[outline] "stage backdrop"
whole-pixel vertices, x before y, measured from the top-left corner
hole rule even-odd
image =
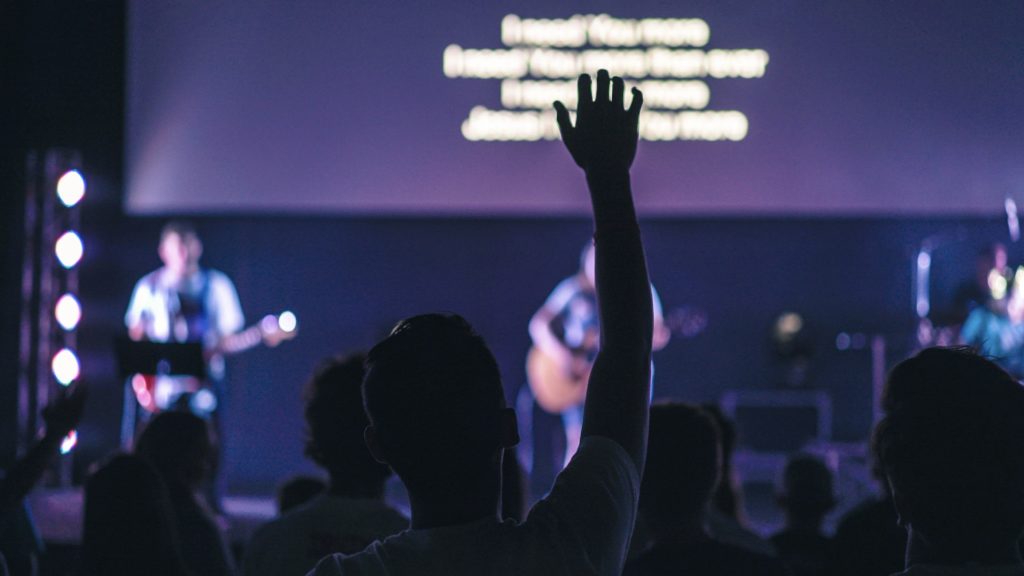
[[[987,0],[977,2],[796,0],[586,1],[400,2],[394,1],[183,0],[129,3],[126,150],[129,212],[139,214],[226,212],[485,215],[584,214],[587,206],[581,179],[558,142],[549,103],[559,97],[573,105],[573,77],[605,65],[645,89],[648,104],[635,177],[639,205],[646,214],[987,214],[1000,210],[1007,195],[1024,195],[1024,107],[1023,3]]]

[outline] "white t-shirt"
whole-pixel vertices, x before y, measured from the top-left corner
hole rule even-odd
[[[502,522],[489,518],[468,524],[428,529],[411,529],[371,545],[360,553],[349,556],[338,554],[323,559],[310,576],[413,575],[576,575],[589,574],[618,576],[621,572],[634,522],[639,492],[640,476],[632,460],[621,446],[609,439],[591,436],[584,439],[574,458],[558,477],[550,494],[534,506],[522,525],[510,520]]]
[[[125,323],[129,328],[141,324],[144,328],[147,339],[154,342],[185,341],[190,338],[183,333],[188,327],[175,325],[177,313],[180,308],[179,293],[190,294],[203,298],[204,309],[209,325],[203,339],[207,345],[214,344],[221,337],[235,333],[244,327],[244,318],[235,287],[227,276],[217,270],[205,269],[178,285],[172,284],[162,268],[146,275],[136,283],[125,317]]]
[[[353,553],[361,550],[374,541],[397,533],[407,528],[409,523],[407,519],[378,499],[355,499],[323,494],[261,527],[252,537],[246,549],[242,572],[246,576],[275,576],[304,574],[313,568],[321,558],[329,554],[341,552]]]

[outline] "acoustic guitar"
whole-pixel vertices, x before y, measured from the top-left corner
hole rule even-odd
[[[559,414],[584,402],[596,351],[597,338],[593,338],[593,345],[577,350],[569,350],[574,361],[568,363],[548,353],[536,346],[531,347],[526,359],[526,370],[528,384],[538,405],[548,413]],[[684,338],[692,338],[700,334],[707,327],[708,319],[706,312],[698,308],[682,307],[673,310],[665,317],[664,324],[674,335]]]

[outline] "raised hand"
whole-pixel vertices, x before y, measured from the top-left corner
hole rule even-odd
[[[568,110],[562,102],[556,101],[554,105],[562,138],[574,161],[589,174],[596,171],[620,171],[629,169],[635,157],[638,137],[638,120],[643,101],[642,93],[637,88],[632,88],[633,100],[628,110],[623,106],[624,82],[621,77],[609,78],[609,73],[602,69],[597,73],[596,96],[591,96],[591,77],[585,73],[578,78],[578,100],[576,125],[573,126]]]

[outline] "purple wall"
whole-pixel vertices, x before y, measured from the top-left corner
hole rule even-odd
[[[580,178],[558,142],[469,142],[459,132],[474,105],[501,110],[500,79],[445,78],[441,57],[449,43],[471,49],[502,48],[501,21],[508,14],[541,19],[605,13],[622,18],[703,18],[711,29],[709,43],[699,49],[762,49],[771,57],[763,78],[704,78],[710,90],[709,110],[740,110],[749,120],[749,134],[740,142],[653,142],[642,145],[637,165],[638,205],[649,215],[983,215],[1000,208],[1005,195],[1024,193],[1022,157],[1024,66],[1024,4],[991,0],[967,4],[926,0],[790,0],[783,2],[696,0],[682,4],[657,0],[568,1],[508,0],[472,4],[444,1],[430,3],[268,0],[214,3],[186,0],[173,3],[130,2],[126,132],[127,208],[134,213],[154,214],[179,212],[413,215],[586,215],[586,196],[579,193]]]

